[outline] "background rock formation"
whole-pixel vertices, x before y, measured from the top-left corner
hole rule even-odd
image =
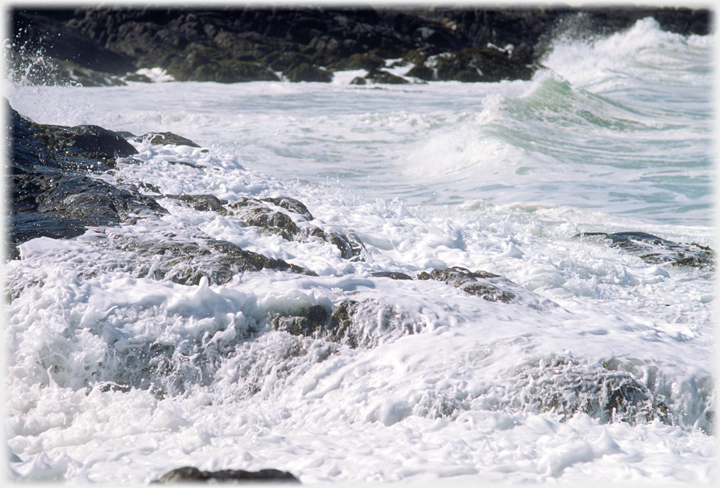
[[[73,81],[85,86],[122,84],[127,80],[148,81],[129,73],[142,68],[162,67],[178,81],[212,81],[224,83],[280,80],[278,74],[292,82],[308,81],[331,82],[333,70],[364,69],[370,72],[368,78],[379,83],[399,83],[379,70],[390,60],[403,58],[403,64],[415,64],[410,75],[421,80],[454,80],[468,82],[528,79],[547,48],[551,36],[561,30],[605,34],[628,28],[641,18],[653,16],[665,30],[686,34],[707,34],[710,29],[710,11],[681,8],[603,8],[579,9],[564,7],[543,9],[431,8],[268,8],[229,6],[205,10],[180,8],[136,7],[59,9],[15,9],[11,11],[11,65],[31,83],[50,84]],[[443,53],[434,66],[427,66],[426,59]]]

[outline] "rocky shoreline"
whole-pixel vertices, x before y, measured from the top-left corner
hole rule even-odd
[[[194,142],[172,133],[136,135],[115,132],[96,126],[67,127],[37,124],[8,107],[11,137],[9,179],[10,214],[9,225],[9,259],[21,259],[18,246],[34,238],[70,239],[82,238],[117,256],[107,265],[124,271],[134,278],[165,280],[206,289],[210,285],[225,284],[238,275],[265,269],[317,277],[310,269],[243,249],[231,242],[214,239],[192,226],[177,226],[162,220],[169,212],[155,200],[163,198],[197,209],[230,217],[265,234],[275,234],[288,241],[314,239],[337,249],[342,260],[363,261],[367,252],[361,240],[350,231],[324,229],[301,201],[288,197],[261,198],[243,197],[232,203],[210,195],[162,195],[155,189],[121,183],[110,184],[100,176],[113,172],[118,165],[143,164],[132,158],[137,149],[127,141],[149,141],[153,144],[179,144],[199,148]],[[332,304],[320,304],[295,310],[270,311],[262,322],[293,337],[326,341],[330,347],[370,348],[389,338],[418,332],[417,327],[390,299],[344,299]],[[456,267],[421,272],[415,277],[396,271],[373,272],[367,279],[407,281],[437,281],[479,299],[505,306],[523,306],[546,311],[557,305],[496,274]],[[597,370],[600,386],[592,391],[576,392],[587,401],[583,411],[606,422],[611,416],[631,422],[658,417],[662,422],[673,423],[662,402],[628,375],[602,369]],[[669,263],[676,266],[715,268],[712,249],[694,244],[679,244],[642,232],[580,234],[574,238],[595,240],[635,255],[651,264]],[[149,390],[160,397],[184,391],[187,374],[173,366],[174,345],[148,343],[128,362],[147,364],[139,373],[119,367],[114,386],[122,390],[134,387]],[[580,403],[559,406],[551,402],[537,406],[541,409],[559,409],[570,414],[581,408]],[[103,264],[94,263],[86,270],[79,265],[75,269],[80,279],[93,276]],[[22,285],[10,279],[7,299],[11,301],[23,292]],[[149,237],[144,227],[152,227],[166,237],[161,241]],[[550,390],[559,388],[553,376],[547,379]],[[195,359],[203,364],[203,353]]]
[[[603,35],[628,28],[641,18],[653,17],[663,29],[685,35],[710,33],[711,14],[708,9],[665,8],[573,8],[567,7],[512,9],[428,7],[424,8],[271,8],[230,6],[212,9],[132,7],[59,9],[11,9],[9,64],[13,73],[27,83],[43,85],[76,83],[85,86],[123,85],[129,81],[152,81],[140,69],[161,68],[178,81],[209,81],[228,83],[255,81],[330,82],[335,71],[364,70],[368,73],[353,80],[353,84],[426,82],[433,81],[489,82],[530,79],[553,36],[561,32],[589,35]],[[383,69],[400,66],[409,68],[405,76],[397,76]]]

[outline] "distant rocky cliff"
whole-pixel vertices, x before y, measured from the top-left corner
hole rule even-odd
[[[334,71],[366,69],[365,79],[378,83],[408,83],[408,79],[477,82],[529,79],[555,33],[574,29],[583,33],[610,33],[630,27],[640,18],[655,17],[662,29],[683,34],[709,34],[711,19],[709,10],[680,8],[526,9],[445,8],[241,8],[231,6],[209,10],[170,8],[90,8],[43,10],[11,9],[9,62],[14,74],[33,84],[77,83],[85,86],[123,84],[127,81],[150,81],[145,77],[133,73],[138,69],[160,67],[179,81],[212,81],[226,83],[249,81],[331,81]],[[411,68],[403,79],[383,69],[394,63]]]

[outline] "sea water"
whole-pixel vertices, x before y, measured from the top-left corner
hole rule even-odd
[[[94,228],[73,240],[34,239],[20,246],[22,259],[8,263],[6,422],[10,477],[26,481],[148,483],[174,468],[190,465],[206,470],[275,468],[290,471],[304,483],[328,481],[609,482],[622,481],[708,483],[714,479],[714,273],[711,269],[651,264],[604,241],[578,238],[579,233],[637,231],[714,248],[712,132],[712,36],[683,36],[661,31],[653,19],[644,19],[626,32],[598,38],[558,37],[532,80],[469,84],[446,82],[356,86],[348,83],[363,72],[337,72],[332,84],[273,82],[228,84],[165,81],[104,88],[8,86],[11,107],[37,122],[62,125],[94,124],[137,134],[171,131],[195,141],[201,148],[134,142],[137,160],[99,178],[158,190],[163,195],[210,194],[225,200],[287,196],[303,201],[323,229],[356,234],[366,246],[361,260],[343,260],[338,249],[318,240],[287,240],[210,211],[200,211],[159,196],[168,216],[113,228]],[[186,286],[132,275],[133,254],[100,243],[110,233],[161,241],[169,234],[204,234],[314,271],[315,277],[268,270],[240,275],[223,285]],[[591,384],[614,374],[634,379],[663,402],[672,421],[609,419],[547,407],[572,384]],[[328,307],[349,299],[368,304],[363,320],[370,342],[357,349],[320,338],[299,337],[274,329],[266,318],[316,305]],[[497,273],[519,286],[519,301],[492,303],[437,281],[401,281],[371,277],[376,270],[416,274],[452,266]],[[166,382],[131,352],[172,346],[175,376]],[[391,68],[401,76],[411,66]]]

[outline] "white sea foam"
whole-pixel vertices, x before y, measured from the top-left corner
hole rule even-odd
[[[194,209],[171,198],[158,198],[170,215],[112,228],[95,228],[73,240],[34,239],[20,246],[22,259],[8,263],[10,304],[5,334],[9,360],[6,430],[10,450],[21,459],[9,465],[13,480],[145,483],[176,467],[290,470],[305,483],[326,481],[613,482],[662,482],[709,483],[714,479],[713,389],[713,271],[649,262],[599,239],[575,238],[582,232],[643,231],[679,242],[714,246],[711,222],[710,112],[696,108],[708,102],[711,41],[663,33],[651,21],[641,21],[630,31],[590,43],[561,41],[532,81],[491,84],[438,83],[397,87],[350,86],[348,72],[329,84],[253,83],[230,85],[173,82],[110,88],[11,87],[10,105],[38,122],[70,125],[84,122],[132,132],[171,131],[194,140],[203,148],[133,143],[139,153],[102,179],[157,188],[163,195],[212,194],[231,203],[241,197],[292,197],[304,202],[322,230],[357,234],[364,243],[363,260],[344,260],[338,248],[320,239],[287,239],[243,224],[238,218]],[[114,244],[121,239],[162,242],[172,233],[179,239],[215,238],[310,269],[317,277],[270,270],[238,275],[226,283],[188,286],[138,275],[140,255]],[[360,346],[277,331],[269,318],[319,305],[327,309],[351,300],[359,304],[355,319],[364,335]],[[412,275],[451,265],[495,273],[512,281],[515,302],[491,302],[435,280],[402,281],[371,276],[378,270]],[[649,402],[632,422],[599,418],[586,387],[629,381],[664,405],[669,419],[643,418]],[[572,61],[580,50],[591,62],[578,68]],[[667,95],[677,103],[671,112],[662,107]]]

